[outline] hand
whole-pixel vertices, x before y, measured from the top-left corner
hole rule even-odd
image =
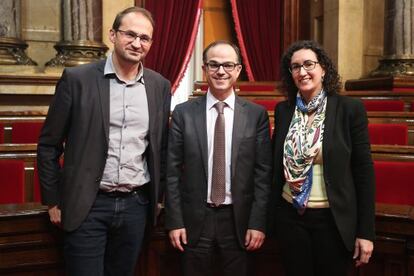
[[[364,239],[356,238],[355,244],[355,248],[353,257],[356,261],[356,267],[363,265],[368,263],[373,251],[373,242],[369,240]]]
[[[245,240],[246,251],[251,251],[259,249],[262,245],[264,241],[265,237],[265,234],[262,232],[257,230],[249,229],[248,229],[246,233]]]
[[[173,247],[183,252],[184,250],[182,244],[186,245],[187,243],[186,229],[184,228],[179,228],[181,229],[176,229],[169,231],[169,235],[170,241]]]
[[[59,206],[56,205],[52,206],[48,206],[48,211],[51,223],[55,225],[60,227],[61,225],[61,210],[57,207]]]

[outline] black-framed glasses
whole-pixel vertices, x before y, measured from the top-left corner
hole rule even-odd
[[[138,34],[132,31],[126,31],[118,29],[118,30],[115,31],[121,33],[126,40],[126,41],[131,42],[135,41],[138,37],[139,38],[139,42],[143,45],[150,45],[148,44],[152,43],[152,38],[147,35],[143,34]]]
[[[239,63],[229,62],[222,63],[212,62],[206,62],[205,65],[209,71],[214,72],[218,71],[220,67],[224,67],[223,68],[226,72],[230,72],[234,70],[236,67],[236,66],[240,65]]]
[[[305,71],[310,71],[314,69],[319,62],[310,60],[306,60],[302,63],[304,64],[300,64],[294,63],[290,65],[289,70],[292,74],[298,74],[300,71],[302,67],[303,67]]]

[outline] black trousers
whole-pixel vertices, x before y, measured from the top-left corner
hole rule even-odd
[[[276,212],[276,235],[281,251],[282,259],[287,276],[346,276],[352,260],[352,253],[346,249],[339,232],[336,226],[331,212],[329,208],[314,209],[308,208],[303,215],[298,214],[297,210],[289,203],[282,199],[283,202]]]
[[[183,257],[183,274],[187,276],[209,276],[216,275],[247,276],[247,251],[241,247],[237,239],[234,221],[232,206],[227,207],[213,208],[209,207],[204,222],[203,229],[197,244],[192,246],[185,246]]]

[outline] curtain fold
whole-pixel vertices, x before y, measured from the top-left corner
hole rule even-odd
[[[258,1],[244,0],[231,0],[232,11],[237,37],[241,51],[243,61],[249,81],[274,81],[279,79],[279,63],[281,54],[281,26],[282,4],[282,0],[262,0]]]
[[[192,53],[196,36],[201,13],[201,0],[145,0],[145,8],[149,10],[153,15],[155,22],[155,26],[153,38],[153,45],[145,60],[145,66],[158,72],[171,81],[173,94],[183,77]]]

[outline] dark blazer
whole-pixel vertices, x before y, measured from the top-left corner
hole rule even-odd
[[[58,205],[62,212],[63,228],[68,231],[75,230],[86,217],[96,197],[107,158],[108,146],[110,108],[109,97],[109,78],[104,76],[105,59],[96,63],[65,69],[56,87],[56,91],[48,112],[38,143],[38,165],[42,196],[42,203],[46,205]],[[150,187],[151,217],[155,223],[157,201],[165,179],[165,158],[167,143],[168,120],[170,109],[170,83],[159,74],[144,68],[144,75],[149,111],[149,144],[146,154],[151,180]],[[58,159],[64,152],[64,167],[60,168]]]
[[[323,161],[324,177],[329,204],[341,236],[348,250],[353,250],[356,237],[373,240],[375,235],[374,225],[375,217],[375,182],[373,164],[371,156],[367,124],[368,122],[364,106],[361,101],[336,94],[328,97],[323,138]],[[283,146],[295,107],[286,101],[277,105],[275,109],[275,130],[273,138],[274,176],[273,182],[276,188],[276,199],[281,201],[282,188],[285,183],[283,168]]]
[[[166,221],[165,225],[168,230],[186,228],[188,243],[193,244],[197,242],[201,232],[206,211],[208,162],[208,154],[206,120],[206,95],[177,106],[172,114],[172,123],[169,135],[166,198]],[[231,157],[231,190],[233,202],[234,219],[237,230],[237,236],[241,246],[244,247],[246,229],[255,229],[265,232],[267,210],[269,199],[271,176],[271,153],[268,114],[261,106],[254,104],[236,96],[234,114]]]

